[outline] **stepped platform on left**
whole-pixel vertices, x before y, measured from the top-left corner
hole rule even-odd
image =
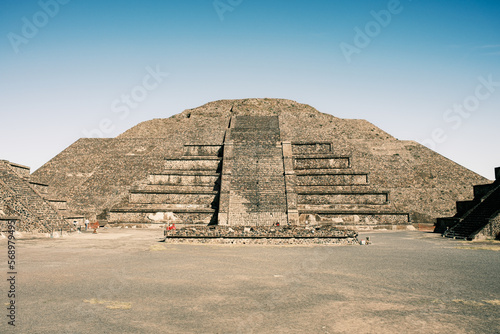
[[[449,238],[470,240],[491,239],[495,239],[500,240],[500,167],[495,169],[496,180],[492,183],[473,186],[474,194],[474,199],[467,201],[456,201],[457,212],[453,217],[443,218],[437,218],[435,232],[440,233]]]
[[[182,157],[174,159],[165,159],[163,169],[159,174],[150,174],[146,184],[134,187],[130,190],[126,204],[120,204],[110,209],[108,219],[109,223],[161,224],[178,223],[207,225],[216,223],[220,185],[221,157],[222,145],[185,145]]]
[[[53,197],[49,194],[48,185],[31,180],[29,167],[4,160],[0,160],[0,227],[3,232],[4,228],[8,220],[16,220],[16,231],[25,232],[30,232],[49,233],[55,230],[70,230],[74,227],[68,220],[76,219],[69,211],[65,200]]]

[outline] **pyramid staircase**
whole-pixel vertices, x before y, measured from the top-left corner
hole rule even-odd
[[[278,116],[232,116],[223,143],[218,145],[196,144],[185,145],[183,155],[179,158],[165,158],[165,168],[161,173],[150,175],[146,183],[132,188],[125,202],[112,208],[107,218],[110,223],[143,224],[163,224],[167,223],[229,226],[324,225],[347,228],[394,228],[398,226],[406,227],[409,223],[409,214],[396,211],[390,200],[390,193],[370,186],[368,173],[353,168],[350,155],[335,152],[332,142],[298,142],[282,141]]]
[[[279,120],[277,116],[234,116],[231,121],[230,127],[227,131],[224,146],[224,160],[222,184],[221,207],[218,217],[218,225],[259,226],[283,225],[288,223],[284,171],[279,125]]]
[[[496,180],[493,184],[480,185],[474,186],[474,199],[470,201],[461,201],[457,202],[457,213],[454,217],[448,218],[440,218],[437,220],[435,232],[440,232],[446,237],[460,239],[472,240],[478,237],[482,236],[486,238],[500,238],[500,168],[496,168],[495,172],[496,176]]]

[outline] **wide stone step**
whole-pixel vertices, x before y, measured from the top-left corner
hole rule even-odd
[[[198,185],[196,186],[205,185],[214,185],[217,181],[221,175],[215,173],[203,175],[203,174],[194,175],[176,174],[158,174],[149,176],[149,184],[154,185]]]
[[[188,205],[174,205],[162,204],[136,205],[130,204],[123,207],[110,209],[110,212],[145,212],[149,213],[160,212],[188,213],[213,213],[217,211],[212,208],[192,204]]]
[[[160,176],[165,175],[181,175],[200,176],[217,176],[221,174],[217,172],[212,170],[195,170],[175,169],[164,169],[163,171],[159,173],[151,174],[152,175],[156,175]]]
[[[198,224],[207,225],[212,222],[215,216],[215,211],[210,209],[210,211],[198,209],[174,209],[167,207],[159,207],[153,210],[144,208],[125,210],[113,210],[109,212],[108,221],[110,223],[133,224],[164,224],[168,223],[183,224]]]
[[[214,156],[183,156],[179,158],[165,158],[164,160],[168,161],[181,160],[198,161],[202,160],[203,161],[207,160],[208,161],[221,161],[222,159],[222,157]]]
[[[194,170],[210,170],[216,173],[220,165],[221,159],[216,157],[215,156],[212,160],[210,156],[203,159],[198,159],[200,157],[196,157],[197,159],[165,159],[165,163],[164,165],[166,169]]]
[[[132,190],[131,189],[130,194],[177,194],[200,195],[214,195],[218,194],[218,190],[213,190],[195,191],[191,189],[188,188],[190,187],[182,188],[178,187],[180,188],[158,189],[138,189]]]
[[[293,168],[296,170],[323,169],[347,169],[351,167],[349,157],[342,157],[327,155],[329,156],[317,156],[295,157],[293,159]]]
[[[361,185],[332,185],[328,186],[320,185],[314,185],[302,186],[296,185],[294,188],[296,193],[300,194],[319,193],[368,193],[372,192],[373,193],[384,192],[379,189],[368,184],[363,184]]]
[[[339,185],[359,185],[368,184],[368,174],[313,174],[301,175],[297,174],[296,182],[298,186],[316,186]]]
[[[140,204],[199,204],[210,205],[214,204],[216,197],[217,192],[211,192],[206,194],[192,193],[130,193],[129,198],[129,203]]]
[[[328,154],[332,153],[332,144],[328,142],[305,142],[301,143],[292,143],[292,152],[294,156],[299,155],[323,154]]]
[[[321,205],[342,204],[351,204],[355,205],[360,204],[384,204],[388,203],[388,193],[323,193],[319,192],[315,193],[311,192],[307,194],[298,194],[298,203],[306,205],[311,204]]]
[[[220,156],[222,153],[222,145],[204,145],[191,144],[187,145],[184,145],[184,155],[185,157],[192,156],[205,156],[203,157],[210,156]]]
[[[345,212],[339,211],[306,213],[308,212],[299,212],[299,222],[302,224],[331,224],[332,226],[357,229],[366,227],[371,229],[380,228],[387,228],[392,229],[398,225],[408,226],[410,223],[409,215],[406,213],[382,212],[370,211],[364,211],[361,210],[353,212]]]
[[[322,175],[368,175],[368,172],[361,170],[349,168],[348,169],[342,168],[318,168],[318,169],[296,170],[294,172],[297,176]]]
[[[153,193],[185,193],[189,192],[198,193],[204,193],[216,191],[219,188],[218,185],[213,184],[211,185],[168,185],[161,184],[157,185],[145,185],[139,186],[130,190],[130,192],[141,192],[143,191]]]
[[[370,204],[360,203],[358,204],[298,204],[297,207],[299,213],[320,213],[343,212],[379,212],[386,213],[393,212],[394,208],[390,205],[384,204]]]

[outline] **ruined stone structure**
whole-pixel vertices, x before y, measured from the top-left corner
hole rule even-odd
[[[312,107],[287,100],[266,99],[216,101],[171,117],[143,122],[115,138],[101,139],[80,139],[34,173],[33,177],[39,182],[51,184],[58,195],[68,199],[69,208],[86,216],[118,224],[163,224],[168,223],[231,226],[311,225],[326,224],[348,228],[405,228],[410,223],[434,223],[433,218],[452,214],[455,201],[472,197],[470,186],[487,180],[415,142],[398,140],[366,121],[341,119],[319,112]]]
[[[310,243],[323,244],[351,245],[359,243],[357,231],[352,230],[340,229],[330,225],[300,226],[296,225],[274,226],[227,226],[222,225],[210,226],[205,226],[187,225],[180,229],[165,230],[165,242],[175,243],[194,242],[211,242],[227,244],[231,243],[244,244],[248,243],[253,244],[270,244],[274,245],[287,244],[312,244]]]
[[[475,239],[500,239],[500,168],[495,168],[496,181],[490,184],[483,184],[474,186],[474,199],[467,201],[460,201],[456,202],[457,213],[452,218],[438,218],[436,225],[435,232],[441,233],[446,237],[472,240]]]
[[[48,233],[62,228],[66,230],[71,228],[63,216],[69,214],[65,201],[50,196],[48,192],[48,185],[30,180],[30,167],[17,164],[4,160],[0,160],[0,230],[5,231],[4,225],[10,220],[16,220],[16,231]]]

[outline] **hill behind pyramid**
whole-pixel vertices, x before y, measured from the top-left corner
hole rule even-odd
[[[35,172],[32,176],[43,183],[50,183],[57,195],[68,199],[68,204],[73,211],[117,223],[133,223],[156,224],[174,221],[192,224],[268,224],[279,222],[300,224],[318,222],[347,226],[367,227],[408,224],[407,213],[415,223],[431,223],[435,217],[451,215],[455,208],[455,201],[472,198],[471,186],[488,180],[415,142],[398,140],[365,120],[341,119],[318,111],[310,106],[288,100],[274,99],[218,100],[164,119],[155,119],[141,123],[115,138],[101,139],[80,139]]]

